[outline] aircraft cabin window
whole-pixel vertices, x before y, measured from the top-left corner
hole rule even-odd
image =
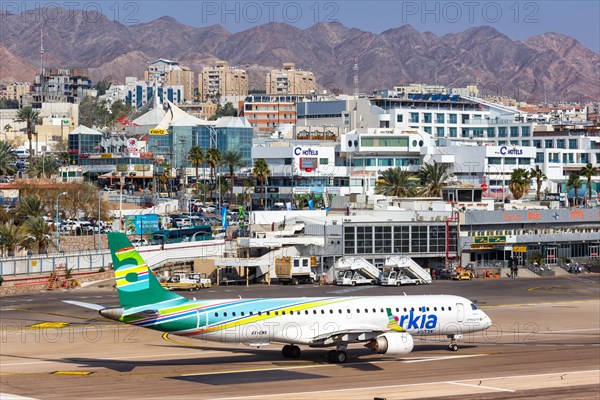
[[[434,311],[437,311],[437,307],[434,307]]]
[[[232,316],[236,316],[236,313],[234,312],[232,312]]]
[[[307,310],[305,310],[305,314],[308,315],[309,313],[309,311]]]
[[[441,307],[441,311],[445,311],[444,307]]]
[[[262,312],[260,311],[258,311],[258,315],[261,316],[262,314]]]
[[[218,317],[219,314],[217,313],[215,313],[215,317]]]
[[[410,310],[414,312],[414,307],[413,308],[412,306]]]
[[[286,315],[286,311],[284,311],[286,310],[282,311],[282,315]]]
[[[365,313],[368,313],[368,309],[366,307],[365,309]]]
[[[471,304],[472,311],[473,310],[478,310],[477,306],[473,304]]]
[[[278,315],[278,311],[273,312],[276,314],[274,315]]]
[[[357,309],[356,312],[359,313],[360,313],[360,309]]]
[[[313,310],[313,314],[317,314],[317,311],[315,310]]]
[[[380,312],[383,313],[384,311],[383,307],[382,309],[381,307]]]
[[[223,314],[224,317],[227,317],[227,313],[225,311]]]
[[[325,310],[321,310],[321,314],[325,314]]]
[[[342,314],[342,310],[340,309],[338,310],[340,314]]]
[[[396,308],[396,312],[399,312],[400,311],[399,308]]]
[[[448,307],[448,311],[451,311],[451,307]]]
[[[347,309],[347,313],[350,313],[352,311],[349,309]]]
[[[332,309],[330,309],[330,314],[333,314],[334,312],[334,310]]]
[[[407,312],[407,308],[404,308],[403,311],[406,312]]]
[[[266,313],[269,317],[270,315],[270,311],[267,311]]]
[[[373,309],[373,313],[376,313],[376,309],[374,307]]]
[[[245,312],[242,311],[241,314],[241,316],[245,316]]]
[[[430,309],[430,308],[428,307],[426,308],[429,313]]]
[[[249,313],[250,316],[253,316],[254,314],[253,310],[252,312],[251,310]]]

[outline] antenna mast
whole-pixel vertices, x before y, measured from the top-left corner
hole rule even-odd
[[[357,96],[359,95],[359,89],[358,76],[359,68],[357,60],[357,57],[354,57],[354,67],[353,65],[354,75],[353,79],[354,87],[354,95]]]

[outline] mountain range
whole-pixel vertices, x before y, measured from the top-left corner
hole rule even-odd
[[[304,29],[285,23],[267,23],[233,34],[219,25],[197,28],[182,24],[170,17],[163,17],[149,23],[124,25],[95,12],[73,11],[67,21],[44,21],[32,10],[19,14],[0,14],[0,80],[32,81],[40,65],[40,35],[43,41],[44,63],[46,67],[87,68],[93,81],[104,80],[123,83],[125,76],[142,77],[147,64],[160,58],[175,60],[197,72],[220,59],[247,70],[251,89],[264,89],[265,73],[285,62],[295,62],[297,67],[314,72],[320,89],[350,93],[353,89],[354,59],[358,64],[359,90],[365,93],[407,83],[434,83],[459,87],[477,83],[483,95],[503,95],[528,101],[555,100],[580,101],[600,101],[600,56],[571,37],[557,33],[548,33],[520,41],[514,40],[489,26],[473,27],[462,32],[438,36],[430,32],[421,33],[408,24],[378,34],[346,27],[339,23],[320,23]]]

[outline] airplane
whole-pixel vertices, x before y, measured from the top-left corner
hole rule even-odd
[[[112,307],[66,300],[67,303],[96,310],[108,319],[181,336],[225,343],[241,343],[258,348],[273,343],[283,344],[282,355],[287,358],[300,358],[301,352],[300,345],[316,348],[336,347],[327,353],[329,363],[344,363],[347,359],[346,349],[350,343],[362,343],[368,348],[380,354],[393,355],[405,355],[411,352],[414,346],[413,336],[445,336],[450,339],[449,350],[458,351],[457,340],[467,334],[488,329],[492,324],[491,319],[471,301],[463,297],[446,295],[331,297],[267,298],[203,300],[190,300],[163,288],[124,233],[108,232],[108,237],[120,306]]]

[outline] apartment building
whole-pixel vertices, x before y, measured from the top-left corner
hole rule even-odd
[[[18,101],[20,105],[29,100],[28,98],[32,91],[32,86],[30,82],[13,82],[6,85],[2,93],[2,97],[8,100]]]
[[[298,96],[251,95],[239,103],[239,115],[246,118],[255,131],[264,132],[272,132],[278,125],[287,124],[296,124],[297,115],[296,104],[300,99]]]
[[[79,103],[88,93],[92,88],[92,82],[86,69],[44,68],[41,74],[36,75],[32,97],[32,106],[35,108],[41,108],[41,103]]]
[[[267,74],[266,79],[266,94],[271,95],[311,94],[316,92],[316,82],[313,72],[305,71],[295,68],[295,63],[284,63],[282,69],[276,69]]]
[[[183,101],[193,101],[194,99],[195,80],[194,73],[190,68],[186,67],[180,66],[179,62],[165,59],[160,59],[148,65],[147,69],[144,73],[144,79],[151,86],[156,82],[160,86],[183,86]]]
[[[248,95],[248,78],[245,70],[237,67],[229,66],[227,61],[218,61],[214,67],[204,67],[198,77],[198,88],[202,102],[211,99],[216,99],[220,97],[243,97]]]

